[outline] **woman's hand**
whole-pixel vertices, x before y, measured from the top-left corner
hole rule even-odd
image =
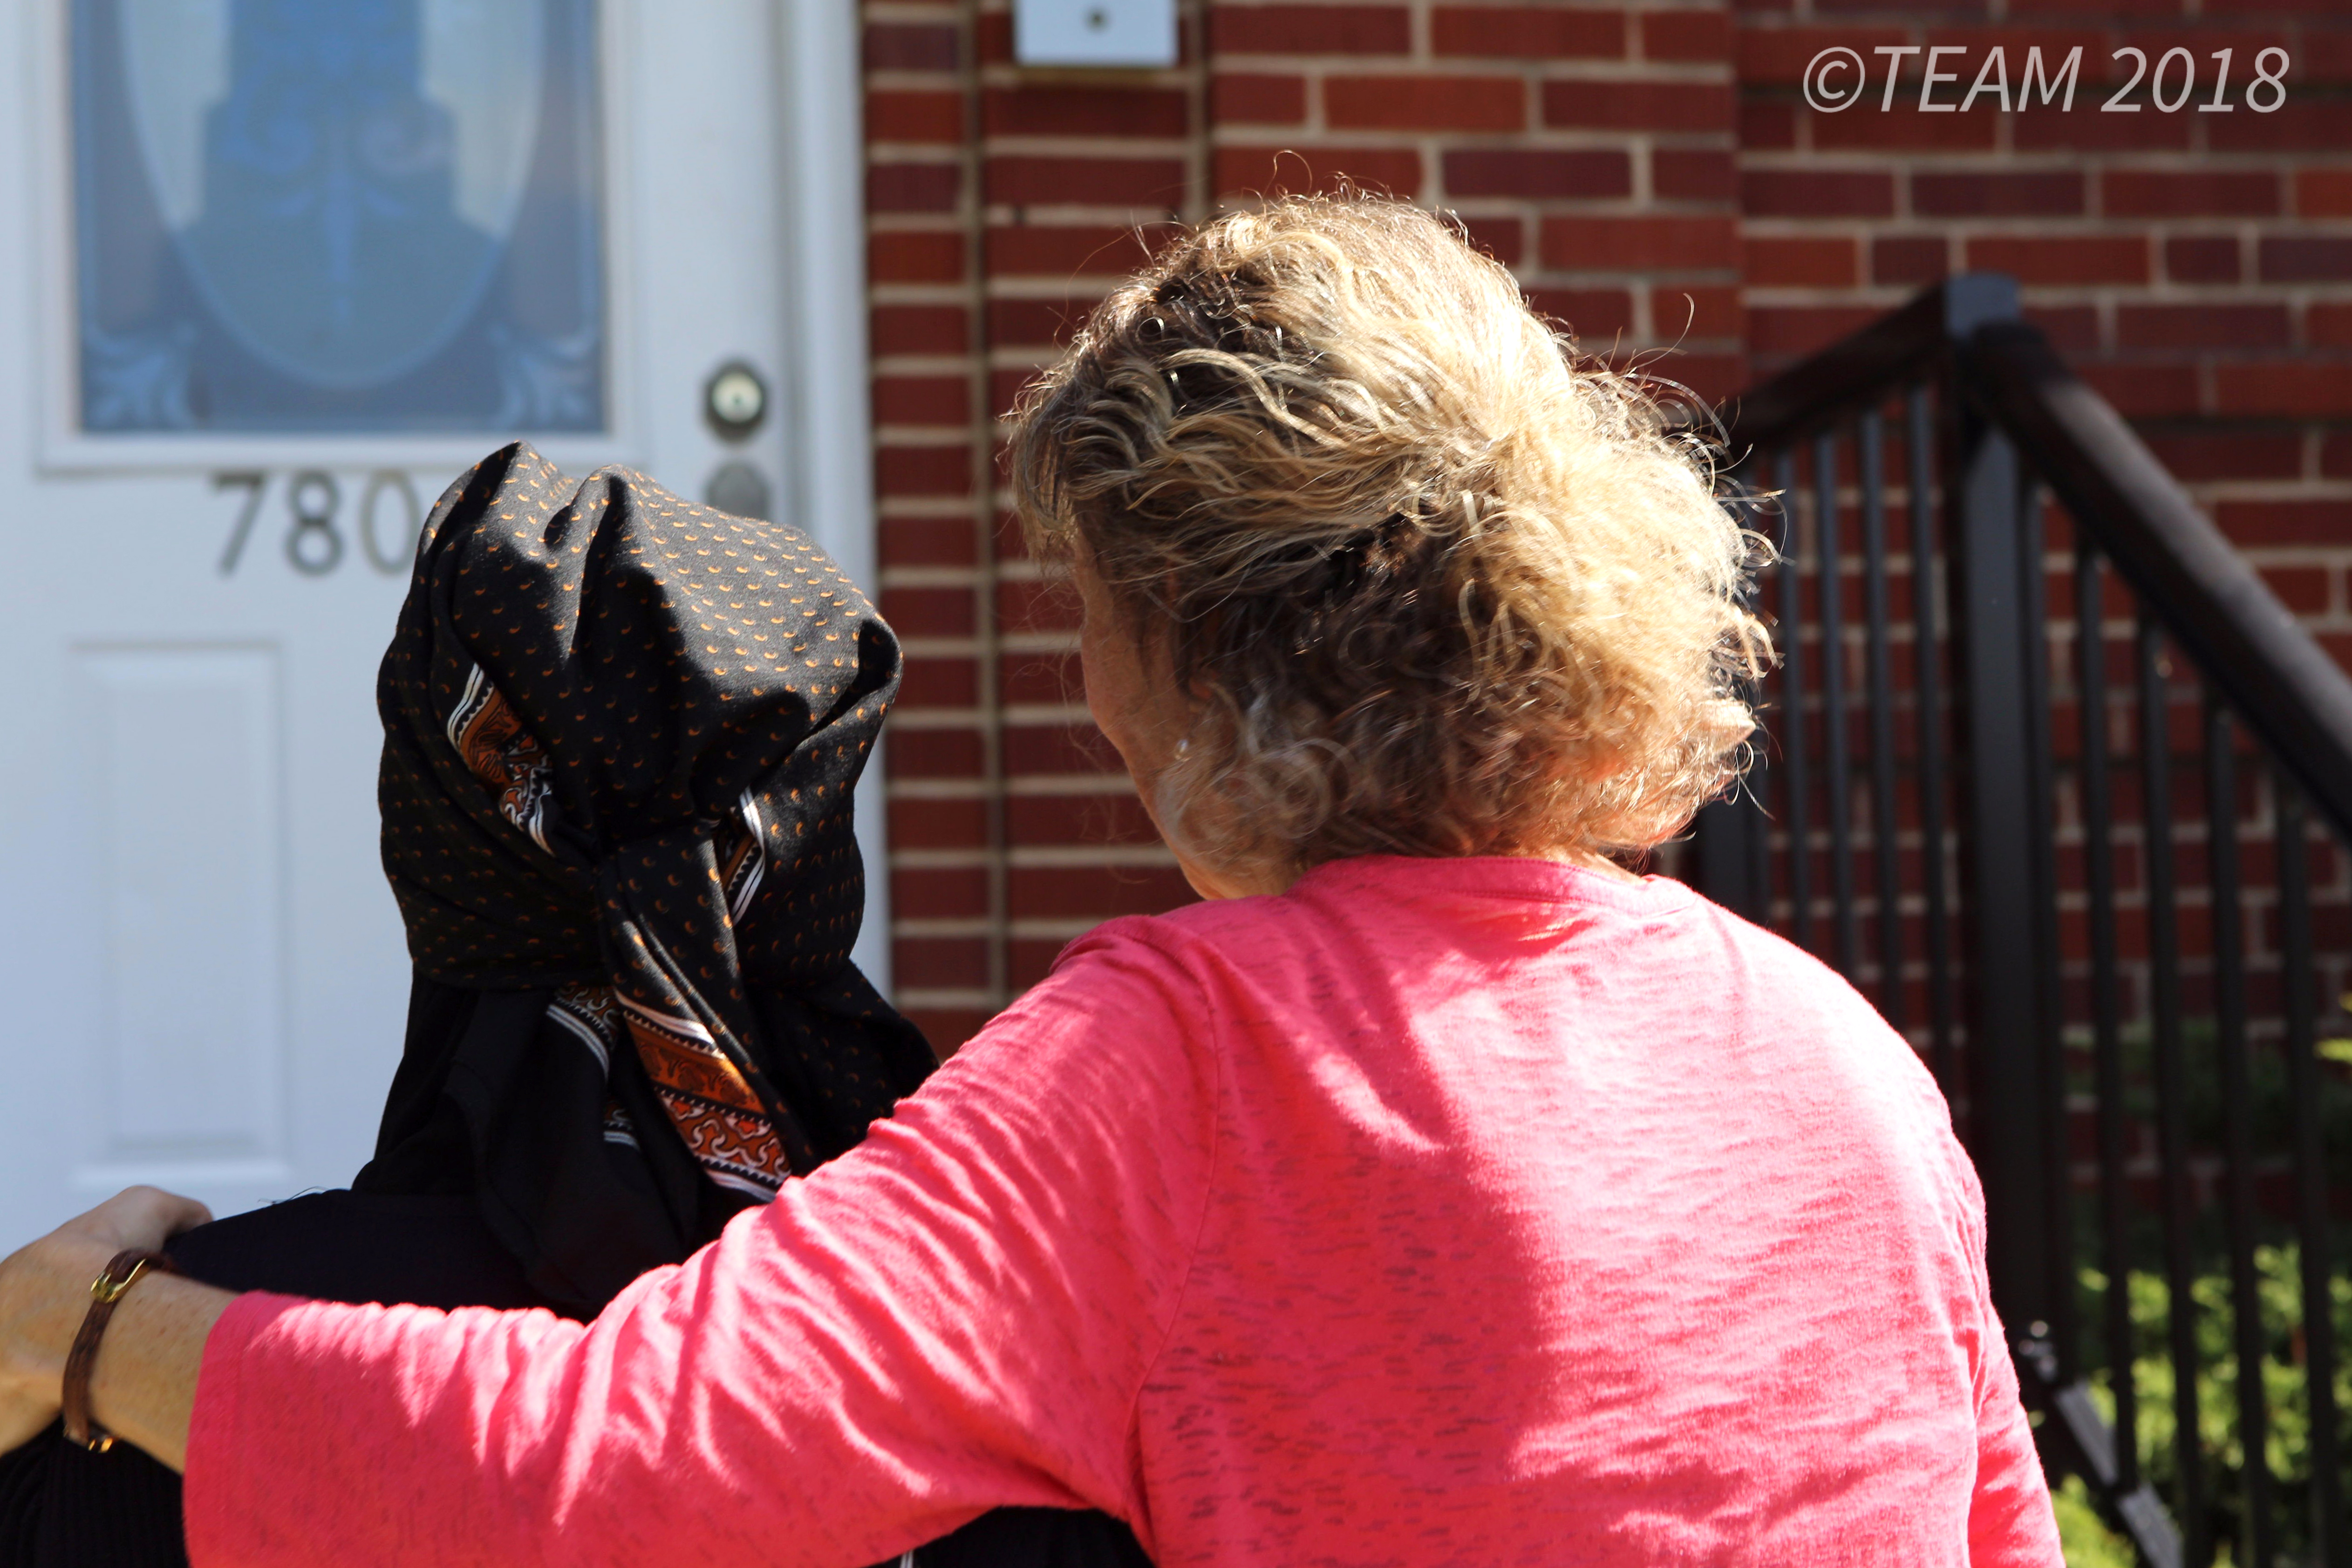
[[[198,1201],[149,1186],[132,1186],[59,1227],[53,1237],[84,1239],[108,1247],[108,1257],[130,1248],[160,1249],[168,1239],[213,1219],[210,1210]]]
[[[125,1248],[158,1248],[172,1236],[211,1220],[203,1204],[153,1188],[134,1186],[0,1261],[0,1452],[11,1451],[41,1433],[58,1415],[65,1360],[89,1304],[89,1286],[110,1258]]]

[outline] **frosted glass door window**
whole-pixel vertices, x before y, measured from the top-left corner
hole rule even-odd
[[[88,432],[597,432],[606,427],[606,344],[594,0],[73,0],[71,8],[80,425]]]

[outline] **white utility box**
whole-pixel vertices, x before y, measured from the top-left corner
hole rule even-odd
[[[1016,60],[1021,65],[1141,68],[1171,67],[1178,61],[1176,0],[1014,0],[1014,45]]]

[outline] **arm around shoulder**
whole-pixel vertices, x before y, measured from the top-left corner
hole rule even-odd
[[[1142,1508],[1130,1426],[1138,1391],[1176,1310],[1207,1201],[1217,1074],[1197,985],[1150,944],[1109,939],[1079,954],[991,1026],[857,1149],[787,1189],[684,1265],[647,1275],[584,1329],[540,1314],[290,1305],[239,1312],[226,1323],[198,1414],[187,1497],[191,1550],[202,1563],[702,1562],[728,1554],[814,1564],[884,1559],[1003,1503],[1100,1507],[1135,1520]]]

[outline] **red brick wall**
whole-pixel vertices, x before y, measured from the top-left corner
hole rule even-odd
[[[906,640],[908,672],[888,745],[898,998],[943,1050],[955,1045],[1040,972],[1066,938],[1114,912],[1167,908],[1184,889],[1087,731],[1069,651],[1067,610],[1045,591],[993,494],[993,422],[1032,367],[1052,358],[1057,335],[1144,252],[1138,243],[1207,209],[1206,147],[1200,135],[1205,82],[1196,62],[1163,73],[1026,73],[1010,68],[1010,12],[1000,6],[880,0],[866,5],[869,237],[883,609]]]
[[[2083,374],[2125,414],[2296,613],[2345,660],[2352,662],[2346,568],[2352,565],[2352,14],[2342,5],[2294,0],[2011,0],[2004,5],[1898,5],[1843,0],[1740,0],[1737,41],[1746,345],[1757,374],[1768,374],[1899,302],[1924,283],[1960,268],[2007,271],[2021,279],[2024,307]],[[1999,45],[2016,88],[2030,47],[2053,64],[2079,46],[2083,72],[2073,107],[1922,113],[1916,53],[1885,110],[1883,47],[1958,47],[1930,102],[1957,104]],[[2203,807],[2190,688],[2175,720],[2179,914],[2190,952],[2185,978],[2191,1014],[2209,1005]],[[2275,1015],[2278,935],[2272,900],[2268,800],[2249,773],[2237,816],[2249,863],[2249,955],[2258,1020]],[[2079,802],[2067,785],[2058,804],[2071,1019],[2087,1017]],[[1832,114],[1807,106],[1799,88],[1805,64],[1832,45],[1854,48],[1872,67],[1865,100]],[[2143,1016],[2147,987],[2142,868],[2127,846],[2118,863],[2128,1017]],[[2314,864],[2323,971],[2341,981],[2346,938],[2344,864],[2322,851]],[[2179,58],[2165,80],[2169,113],[2151,100],[2151,69],[2124,99],[2137,112],[2105,110],[2135,71],[2124,47],[2141,49],[2150,67],[2178,47],[2198,67],[2197,91],[2181,102]],[[2071,596],[2063,520],[2053,518],[2052,597],[2060,687],[2072,689]],[[2285,100],[2274,113],[2254,113],[2244,97],[2260,50],[2286,50]],[[2226,112],[2206,112],[2221,49],[2231,50]],[[2072,710],[2058,710],[2061,764],[2072,752]]]
[[[884,607],[908,642],[908,678],[888,744],[898,997],[946,1048],[1040,974],[1062,942],[1102,918],[1188,897],[1085,717],[1069,654],[1068,611],[1025,560],[994,489],[992,417],[1084,310],[1171,224],[1262,192],[1354,182],[1451,209],[1587,344],[1720,398],[1960,266],[2017,271],[2034,315],[2132,416],[2315,627],[2352,650],[2352,26],[2328,0],[2189,21],[2152,0],[2072,14],[2038,0],[1884,13],[1822,0],[1731,9],[1721,4],[1185,3],[1183,62],[1164,73],[1024,70],[1012,64],[1007,0],[865,0],[870,273]],[[2237,83],[2260,47],[2290,50],[2289,107],[2276,115],[2098,114],[2110,89],[2087,79],[2071,114],[1878,112],[1875,45],[1964,43],[1971,74],[1988,41],[2085,47],[2086,79],[2116,46],[2234,49]],[[1805,58],[1833,42],[1872,59],[1873,99],[1837,117],[1805,110],[1794,85]]]
[[[2344,574],[2352,551],[2352,10],[2328,0],[2011,0],[2005,6],[1854,5],[1839,0],[1741,1],[1738,49],[1747,346],[1759,373],[1813,349],[1949,270],[1993,268],[2019,276],[2027,310],[2090,381],[2127,415],[2301,615],[2352,658]],[[2013,85],[2032,46],[2052,63],[2082,47],[2082,83],[2071,112],[2045,107],[2003,115],[1985,97],[1970,113],[1919,112],[1917,55],[1889,113],[1883,110],[1881,46],[1958,46],[1932,102],[1957,103],[1995,45],[2004,45]],[[1868,100],[1834,114],[1809,110],[1797,89],[1805,61],[1829,45],[1849,46],[1872,61]],[[2198,65],[2198,91],[2174,113],[2157,109],[2142,77],[2133,114],[2101,110],[2135,68],[2112,55],[2131,46],[2154,63],[2179,47]],[[2286,101],[2276,113],[2253,113],[2243,99],[2259,50],[2287,51]],[[2207,112],[2220,49],[2231,49],[2227,113]],[[2179,62],[2166,79],[2166,101],[2178,101]]]

